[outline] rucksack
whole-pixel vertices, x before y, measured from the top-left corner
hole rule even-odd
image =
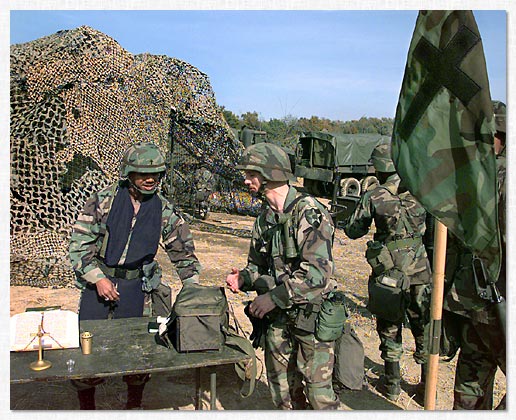
[[[243,336],[243,332],[238,330],[238,324],[234,327],[230,325],[230,311],[224,288],[222,287],[203,286],[196,284],[186,284],[180,291],[176,297],[166,324],[166,328],[160,331],[160,336],[168,347],[173,347],[179,352],[218,351],[225,345],[240,350],[249,356],[250,361],[237,363],[234,368],[243,381],[249,380],[249,388],[248,392],[241,391],[241,397],[249,397],[254,392],[257,368],[256,356],[251,342]]]

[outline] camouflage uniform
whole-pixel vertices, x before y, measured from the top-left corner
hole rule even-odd
[[[425,299],[431,279],[430,266],[422,239],[426,228],[426,212],[419,202],[407,191],[403,191],[399,186],[400,180],[397,174],[393,173],[394,167],[391,161],[388,168],[382,168],[388,176],[383,184],[364,194],[352,215],[346,220],[344,230],[347,236],[354,240],[368,234],[373,221],[375,225],[374,241],[387,247],[394,263],[394,267],[398,268],[410,279],[409,300],[406,313],[416,346],[413,356],[417,364],[425,365],[427,356],[424,331],[428,320],[428,299]],[[403,353],[402,340],[402,318],[398,323],[377,317],[377,331],[379,335],[381,356],[386,363],[386,371],[391,368],[399,373],[399,361]],[[391,149],[388,145],[380,145],[375,150]],[[397,385],[393,397],[399,394]]]
[[[268,205],[257,218],[254,224],[247,265],[239,274],[244,281],[242,291],[259,290],[261,281],[267,276],[273,280],[269,293],[277,308],[268,315],[271,321],[265,337],[265,360],[270,391],[275,405],[280,408],[305,409],[309,406],[314,409],[336,409],[339,404],[332,386],[332,376],[334,360],[334,342],[321,342],[315,338],[313,326],[302,330],[296,320],[302,310],[306,309],[308,304],[321,302],[323,297],[336,288],[336,281],[330,278],[334,269],[332,250],[334,227],[327,210],[313,197],[299,194],[294,187],[289,187],[282,214],[276,213]],[[262,171],[265,162],[269,168],[265,172],[265,179],[285,180],[285,172],[290,172],[287,155],[277,146],[263,143],[247,148],[258,151],[268,159],[264,162],[251,153],[244,156],[240,169]],[[287,250],[284,225],[290,224],[289,234],[295,249]],[[285,168],[277,173],[274,167]]]
[[[448,325],[453,325],[453,331],[448,333],[453,336],[460,351],[457,363],[454,390],[454,409],[471,409],[488,410],[493,408],[493,388],[496,371],[498,367],[506,374],[506,349],[505,334],[501,331],[492,303],[479,297],[474,283],[472,269],[472,253],[461,244],[455,237],[450,235],[448,239],[445,295],[443,305],[443,317]],[[498,208],[499,222],[502,244],[502,261],[500,275],[496,284],[502,296],[506,297],[506,277],[505,192],[506,161],[505,147],[496,157],[499,193]],[[498,134],[502,132],[505,136],[505,104],[494,101],[496,127]]]
[[[77,277],[77,286],[82,290],[79,311],[79,319],[107,319],[110,315],[115,318],[142,316],[145,298],[142,266],[106,265],[106,250],[112,240],[118,239],[126,243],[120,261],[125,262],[133,243],[141,244],[149,239],[144,232],[139,239],[132,235],[144,216],[133,218],[134,225],[124,238],[121,232],[108,230],[108,220],[115,198],[119,194],[128,194],[130,180],[124,179],[94,194],[86,202],[84,208],[73,227],[69,247],[70,259]],[[146,249],[152,249],[151,255],[145,255],[144,262],[151,263],[161,241],[182,282],[198,282],[200,265],[194,253],[194,245],[192,236],[186,223],[175,211],[173,205],[155,190],[149,196],[157,195],[161,215],[152,216],[161,233],[156,239],[156,243],[148,244]],[[127,152],[124,158],[131,153],[144,163],[150,161],[150,167],[139,169],[136,162],[122,164],[122,168],[131,168],[147,172],[160,172],[165,169],[163,157],[154,155],[158,149],[145,144],[138,144]],[[103,382],[102,378],[71,381],[78,391],[82,409],[94,409],[94,387]],[[126,375],[123,379],[128,385],[128,407],[134,395],[139,394],[135,399],[141,401],[141,392],[150,375]],[[102,299],[97,292],[96,283],[106,277],[119,288],[120,300],[116,302]],[[124,206],[129,207],[128,212],[135,213],[129,200]],[[121,177],[125,178],[129,174],[122,169]],[[145,217],[152,217],[146,212]],[[139,216],[143,213],[140,207]]]
[[[423,330],[425,325],[424,314],[428,308],[423,307],[420,298],[425,285],[429,284],[431,280],[429,263],[422,240],[425,229],[425,223],[426,213],[424,209],[409,192],[397,193],[399,179],[397,175],[391,175],[386,183],[365,194],[352,215],[346,222],[345,233],[352,239],[359,238],[367,234],[374,219],[376,229],[374,240],[386,244],[400,242],[401,246],[391,251],[396,267],[402,268],[405,274],[410,277],[410,288],[411,302],[407,310],[407,316],[410,322],[410,327],[416,341],[416,350],[413,356],[417,364],[424,364],[426,355],[423,344]],[[401,340],[401,324],[397,324],[381,319],[377,319],[377,327],[381,342],[382,359],[388,361],[399,361],[403,352]],[[401,205],[405,209],[414,231],[412,237],[405,228],[396,229],[400,223]],[[414,239],[404,247],[403,241],[407,239]]]

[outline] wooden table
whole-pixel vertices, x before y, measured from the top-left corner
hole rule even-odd
[[[29,368],[30,363],[38,359],[38,352],[10,352],[10,384],[20,384],[32,382],[45,382],[87,378],[121,376],[131,374],[156,373],[196,368],[196,408],[201,409],[202,378],[203,368],[209,368],[210,376],[210,409],[216,409],[216,366],[235,363],[250,359],[244,352],[225,346],[219,351],[179,353],[173,348],[170,349],[161,344],[155,334],[147,331],[148,322],[156,318],[143,318],[81,321],[80,331],[90,331],[93,335],[91,355],[83,355],[80,348],[44,351],[43,358],[53,363],[50,368],[42,371],[34,371]],[[66,362],[71,359],[75,361],[74,369],[69,371]]]

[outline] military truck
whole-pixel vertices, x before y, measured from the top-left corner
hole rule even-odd
[[[303,186],[307,192],[318,197],[329,198],[330,211],[336,223],[340,222],[352,212],[363,193],[378,184],[371,160],[372,151],[380,143],[390,142],[390,137],[372,133],[356,134],[334,134],[327,132],[316,131],[318,132],[306,132],[301,134],[298,141],[295,154],[295,175],[303,179]]]
[[[267,142],[267,132],[263,131],[251,129],[247,126],[243,126],[240,130],[232,128],[233,133],[238,140],[246,147],[251,146],[249,145],[265,142]]]

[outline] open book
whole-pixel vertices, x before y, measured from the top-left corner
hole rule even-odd
[[[79,347],[79,327],[78,314],[72,311],[56,309],[56,310],[29,311],[13,315],[10,319],[10,351],[31,351],[38,350],[39,346],[39,341],[38,332],[41,331],[42,337],[42,345],[43,349],[52,349],[75,348]]]

